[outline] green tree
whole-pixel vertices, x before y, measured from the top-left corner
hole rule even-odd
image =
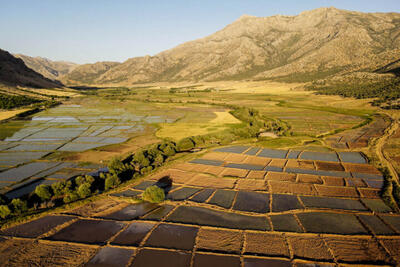
[[[73,202],[79,199],[79,195],[75,192],[72,192],[68,193],[64,196],[63,201],[64,203],[68,203]]]
[[[156,166],[160,166],[162,165],[164,161],[164,156],[163,158],[162,154],[158,154],[154,159],[153,165]]]
[[[50,189],[51,188],[47,185],[38,185],[35,189],[35,193],[42,201],[46,201],[50,199],[52,196]]]
[[[187,151],[194,148],[195,146],[195,145],[191,138],[185,138],[181,140],[180,140],[177,145],[177,150],[181,152],[183,151]]]
[[[78,194],[80,198],[85,198],[91,195],[91,184],[87,183],[84,183],[80,185],[77,190],[77,194]]]
[[[24,201],[18,198],[11,200],[11,205],[14,213],[16,214],[20,214],[28,210],[28,206],[27,201]]]
[[[153,203],[159,203],[165,200],[165,195],[164,190],[157,186],[153,185],[154,186],[147,187],[142,196],[142,198],[145,202],[146,201]]]
[[[3,220],[4,219],[10,215],[11,213],[11,212],[8,206],[6,205],[0,205],[0,216]]]
[[[113,174],[108,174],[106,179],[105,180],[105,190],[111,189],[116,187],[121,183],[120,179],[117,175]]]
[[[143,151],[138,151],[140,152],[136,152],[133,158],[133,161],[139,165],[139,168],[146,167],[150,165],[150,161],[146,156]]]

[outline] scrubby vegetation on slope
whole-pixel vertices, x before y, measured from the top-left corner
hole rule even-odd
[[[41,100],[25,96],[17,95],[13,95],[1,94],[0,92],[0,109],[11,109],[36,103],[41,102]]]
[[[334,83],[327,85],[319,85],[315,84],[307,86],[305,89],[315,91],[319,94],[332,95],[340,95],[346,97],[354,97],[359,99],[366,98],[379,98],[373,102],[374,105],[389,109],[400,109],[400,104],[394,102],[400,98],[400,78],[394,78],[394,79],[382,81],[363,83],[358,82],[344,83]]]

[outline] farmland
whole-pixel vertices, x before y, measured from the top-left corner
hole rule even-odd
[[[383,167],[375,144],[386,132],[397,112],[383,113],[364,100],[312,94],[303,90],[301,84],[284,84],[260,82],[216,82],[200,84],[156,84],[126,88],[104,88],[79,91],[79,95],[63,100],[60,105],[23,118],[2,123],[0,149],[0,184],[2,192],[8,199],[28,199],[28,210],[19,214],[12,214],[4,220],[0,233],[0,253],[8,266],[26,261],[17,250],[22,247],[25,253],[30,253],[32,262],[39,265],[59,245],[59,249],[50,264],[66,264],[72,266],[116,263],[120,266],[141,266],[161,257],[172,266],[198,266],[218,262],[232,266],[262,266],[266,264],[279,264],[285,266],[302,266],[308,264],[323,264],[331,266],[342,264],[392,265],[399,260],[400,232],[395,191],[390,191],[389,198],[381,198],[381,191],[385,189],[387,176],[378,168]],[[126,165],[116,174],[134,173],[109,187],[96,185],[100,178],[95,178],[96,190],[74,200],[57,197],[33,207],[29,202],[35,200],[35,187],[69,181],[81,189],[79,175],[98,175],[114,168],[110,164],[117,155]],[[146,188],[154,184],[162,186],[166,193],[166,200],[159,204],[141,202],[140,197]],[[381,149],[398,170],[398,130]],[[165,155],[159,163],[154,150],[171,144],[177,153]],[[168,176],[173,184],[165,185],[160,179]],[[252,134],[253,129],[268,134],[259,136]]]

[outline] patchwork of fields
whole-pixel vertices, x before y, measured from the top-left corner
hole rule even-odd
[[[95,108],[78,105],[61,105],[33,116],[30,121],[13,121],[2,125],[2,134],[8,135],[0,143],[0,192],[10,199],[20,197],[34,190],[37,185],[44,184],[48,185],[63,180],[67,180],[77,175],[88,174],[105,166],[97,164],[82,165],[75,163],[62,161],[46,160],[47,157],[55,153],[72,152],[81,152],[91,149],[122,143],[132,137],[142,133],[147,124],[171,122],[175,120],[156,115],[139,115],[123,112],[119,108],[111,111],[106,111]]]
[[[327,153],[290,150],[276,150],[245,146],[221,147],[185,163],[176,163],[152,175],[139,183],[112,194],[107,198],[58,214],[50,215],[0,231],[0,253],[6,264],[23,262],[24,257],[20,258],[20,249],[31,255],[30,261],[35,264],[60,264],[94,266],[110,264],[116,266],[262,266],[334,266],[342,264],[371,266],[384,264],[391,265],[400,260],[400,216],[392,214],[392,210],[379,198],[379,190],[382,186],[383,178],[379,171],[367,163],[361,154],[354,152]],[[167,201],[160,205],[148,203],[133,204],[127,200],[141,195],[144,189],[156,183],[167,192]]]

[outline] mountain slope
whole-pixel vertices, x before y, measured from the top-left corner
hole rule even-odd
[[[6,51],[0,49],[0,83],[13,86],[21,86],[41,88],[50,88],[61,87],[61,84],[53,81],[44,77],[40,74],[27,67],[24,63],[22,59],[16,58]]]
[[[103,72],[93,76],[89,79],[82,79],[77,75],[67,74],[66,81],[74,83],[117,84],[128,84],[144,82],[169,81],[201,81],[243,79],[295,78],[302,81],[324,78],[330,75],[355,71],[371,72],[394,61],[400,57],[400,13],[365,13],[341,10],[334,8],[321,8],[315,10],[304,12],[296,16],[285,16],[261,17],[243,16],[223,29],[207,37],[186,43],[153,56],[132,58]]]
[[[14,56],[23,60],[26,66],[37,72],[41,74],[45,77],[54,80],[60,79],[60,77],[72,71],[77,65],[77,64],[69,62],[59,61],[53,61],[46,58],[38,57],[32,57],[20,54],[15,54]]]
[[[99,62],[92,64],[86,64],[80,65],[75,68],[69,73],[61,78],[61,82],[72,85],[81,84],[90,84],[95,83],[95,80],[100,76],[105,73],[112,68],[117,66],[121,63],[115,62]]]

